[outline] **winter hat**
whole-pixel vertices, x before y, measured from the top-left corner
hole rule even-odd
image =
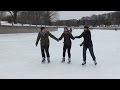
[[[66,29],[68,32],[68,27],[64,27],[64,31]]]
[[[83,27],[89,29],[89,27],[87,26],[85,26]]]
[[[41,27],[41,32],[44,28],[45,30],[45,27]]]

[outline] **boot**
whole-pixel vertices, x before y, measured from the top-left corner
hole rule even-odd
[[[42,62],[43,63],[45,63],[45,57],[43,57]]]
[[[66,63],[70,64],[71,62],[71,58],[68,58],[68,62]]]
[[[82,65],[85,65],[86,63],[86,61],[83,61]]]
[[[96,59],[94,62],[95,65],[97,65]]]
[[[48,63],[50,63],[50,57],[47,58]]]
[[[63,57],[61,63],[64,63],[65,61],[65,57]]]

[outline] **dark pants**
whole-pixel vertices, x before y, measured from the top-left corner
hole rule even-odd
[[[86,54],[87,48],[88,48],[91,55],[94,61],[96,60],[96,58],[94,54],[93,47],[94,46],[87,47],[83,46],[83,61],[86,61]]]
[[[63,48],[63,57],[65,57],[66,49],[68,53],[68,57],[71,58],[71,52],[70,54],[71,46],[71,45],[68,46],[64,45]]]
[[[48,58],[49,56],[50,58],[49,51],[49,45],[45,46],[41,46],[41,49],[42,57],[46,58],[45,57],[45,51]]]

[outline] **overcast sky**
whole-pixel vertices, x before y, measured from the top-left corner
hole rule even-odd
[[[62,20],[75,19],[79,19],[84,16],[92,16],[90,15],[97,14],[95,15],[106,13],[113,12],[115,11],[59,11],[59,19]]]

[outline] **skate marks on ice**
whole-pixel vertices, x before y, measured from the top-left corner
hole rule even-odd
[[[97,59],[96,59],[98,64],[95,66],[93,61],[89,53],[89,51],[87,51],[87,56],[86,65],[84,66],[81,65],[83,61],[82,60],[82,49],[83,48],[78,45],[84,40],[81,39],[72,41],[71,56],[72,56],[71,60],[71,64],[67,64],[68,58],[69,57],[66,57],[66,63],[61,63],[62,60],[63,42],[64,41],[58,42],[50,38],[50,48],[51,62],[49,65],[46,61],[45,65],[40,62],[42,61],[40,47],[35,47],[35,43],[37,35],[37,33],[31,34],[24,34],[4,35],[0,35],[0,78],[31,78],[39,78],[45,79],[50,78],[58,78],[73,79],[102,78],[120,78],[120,59],[119,61],[120,55],[120,45],[119,41],[120,41],[119,35],[120,37],[120,33],[119,31],[115,32],[111,31],[107,31],[93,30],[92,33],[92,38],[94,46],[94,51]],[[57,37],[58,37],[62,34],[63,30],[64,29],[59,29],[58,31],[54,32],[51,33]],[[73,30],[73,35],[75,36],[80,35],[82,31],[80,30]],[[67,56],[67,52],[66,55]]]

